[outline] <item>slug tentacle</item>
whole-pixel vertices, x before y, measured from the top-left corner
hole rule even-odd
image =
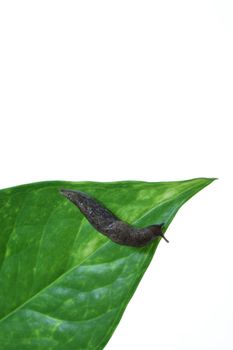
[[[108,237],[117,244],[139,247],[145,246],[152,241],[157,237],[163,237],[167,243],[168,241],[164,236],[162,229],[165,224],[152,225],[148,227],[144,228],[137,228],[127,223],[122,221],[118,218],[110,211],[101,204],[95,199],[84,192],[72,190],[63,189],[59,192],[76,205],[95,229]]]

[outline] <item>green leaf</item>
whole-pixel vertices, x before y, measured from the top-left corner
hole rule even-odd
[[[88,193],[96,198],[123,220],[141,227],[152,224],[164,222],[167,227],[180,207],[197,192],[212,182],[214,179],[199,178],[187,181],[152,183],[129,181],[110,183],[76,182],[44,182],[20,186],[0,191],[0,350],[68,350],[103,349],[111,336],[152,258],[160,239],[158,238],[146,247],[138,248],[118,245],[94,230],[77,208],[59,193],[59,189],[63,188],[80,190]]]

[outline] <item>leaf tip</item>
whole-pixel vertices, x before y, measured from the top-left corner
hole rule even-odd
[[[207,186],[208,185],[215,181],[216,180],[220,180],[216,177],[212,177],[214,178],[205,178],[207,182]]]
[[[214,181],[219,179],[215,177],[211,178],[208,178],[204,177],[203,178],[199,178],[200,181],[201,179],[201,181],[204,186],[204,187],[212,183]]]

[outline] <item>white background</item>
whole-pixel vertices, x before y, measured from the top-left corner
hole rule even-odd
[[[161,243],[149,268],[127,309],[119,326],[107,346],[107,350],[131,349],[162,350],[233,350],[233,295],[232,168],[232,136],[231,119],[233,114],[233,6],[230,0],[208,0],[102,1],[12,1],[8,0],[0,2],[0,188],[36,181],[61,179],[78,181],[83,180],[107,181],[133,179],[153,181],[179,180],[197,177],[218,177],[219,179],[201,192],[181,209],[166,233],[171,243]]]

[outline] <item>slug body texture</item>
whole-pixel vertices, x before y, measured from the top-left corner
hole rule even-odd
[[[59,192],[77,206],[91,224],[95,229],[108,237],[117,244],[139,247],[145,246],[152,241],[157,237],[162,237],[168,242],[164,236],[162,232],[163,224],[156,225],[152,225],[145,228],[137,228],[127,223],[122,221],[106,208],[95,199],[87,194],[83,192],[63,189]]]

